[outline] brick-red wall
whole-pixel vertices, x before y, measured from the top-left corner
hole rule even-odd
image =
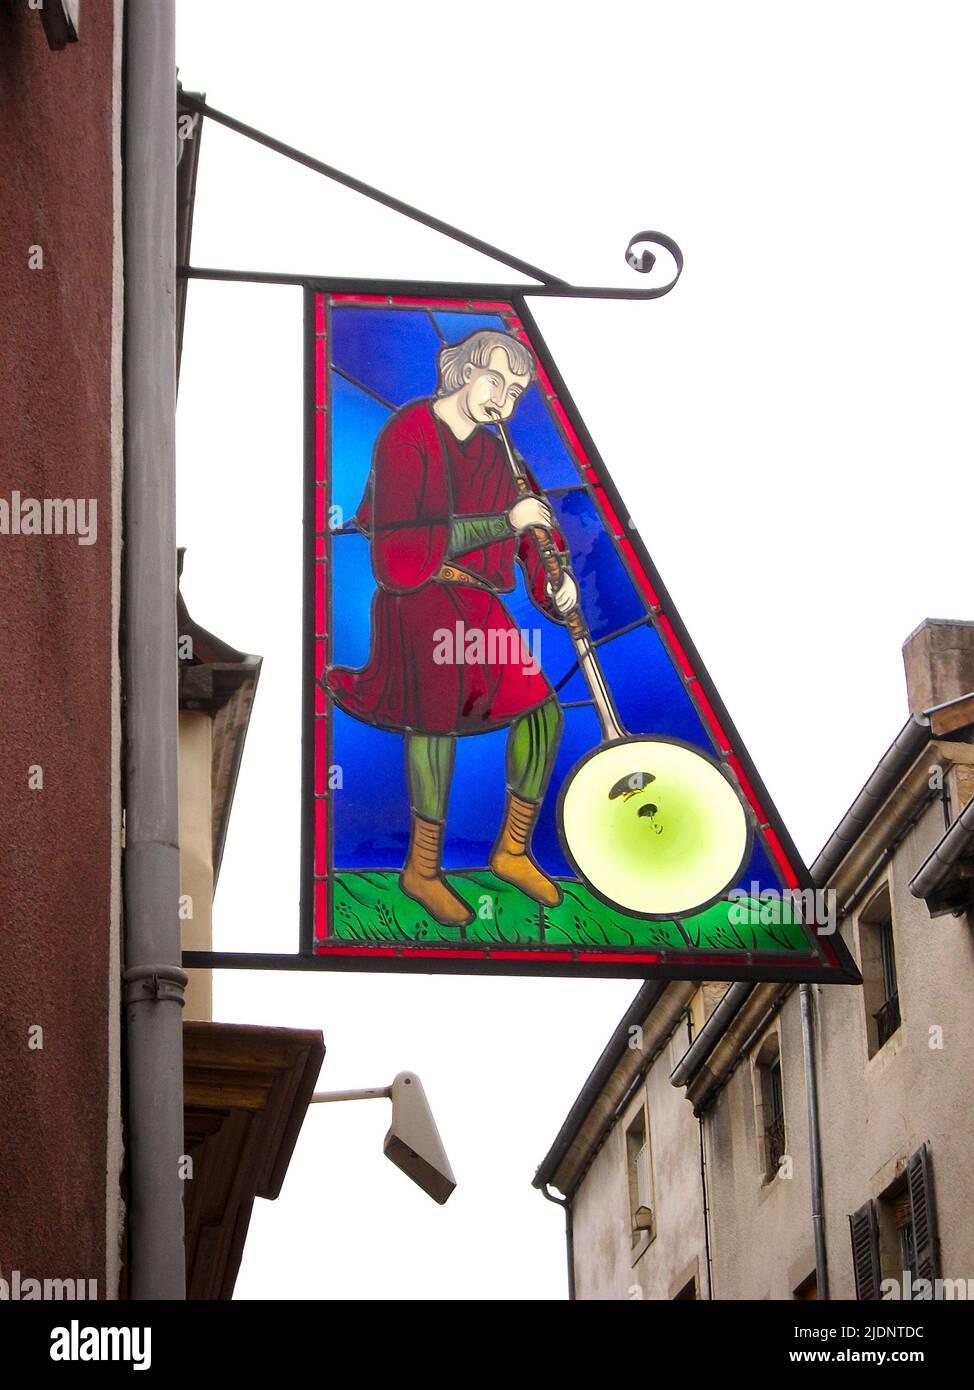
[[[111,837],[111,375],[113,212],[113,0],[87,0],[81,7],[81,41],[57,53],[48,48],[40,16],[23,0],[0,0],[0,496],[98,498],[98,543],[83,547],[71,536],[0,536],[0,1275],[95,1278],[104,1297],[108,1112]],[[28,790],[30,764],[43,766],[44,790]],[[28,270],[28,247],[43,247],[44,269]],[[43,1027],[43,1051],[28,1050],[28,1028]]]

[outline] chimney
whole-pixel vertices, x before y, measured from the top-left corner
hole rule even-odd
[[[974,691],[974,622],[926,619],[909,636],[903,646],[903,650],[909,706],[912,713],[919,713]]]

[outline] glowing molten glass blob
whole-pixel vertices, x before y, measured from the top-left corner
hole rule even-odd
[[[737,881],[748,846],[748,821],[739,795],[715,763],[683,744],[648,739],[634,739],[602,746],[575,769],[568,782],[561,805],[562,828],[572,859],[586,881],[603,897],[627,911],[660,917],[685,915],[711,902]]]

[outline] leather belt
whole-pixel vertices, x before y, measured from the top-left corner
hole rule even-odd
[[[485,589],[489,587],[483,580],[460,568],[444,563],[437,570],[433,576],[434,580],[446,583],[456,583]]]

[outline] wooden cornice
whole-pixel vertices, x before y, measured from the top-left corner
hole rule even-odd
[[[274,1199],[279,1194],[326,1050],[320,1031],[187,1021],[184,1026],[185,1153],[192,1159],[192,1176],[185,1188],[187,1299],[230,1299],[238,1272],[255,1197]]]

